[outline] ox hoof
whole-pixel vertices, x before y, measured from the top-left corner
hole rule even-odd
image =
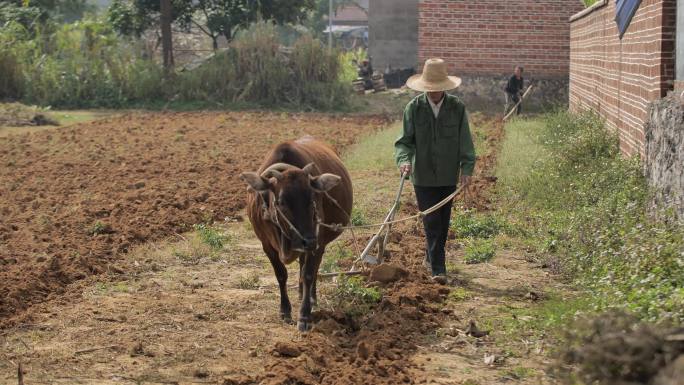
[[[307,332],[311,330],[313,325],[313,324],[311,321],[305,320],[300,319],[298,323],[298,330],[301,332]]]
[[[284,323],[292,325],[294,324],[291,314],[287,313],[281,313],[280,316]]]

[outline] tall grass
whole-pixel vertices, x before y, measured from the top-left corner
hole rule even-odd
[[[334,109],[346,104],[350,93],[351,84],[343,81],[339,77],[343,65],[336,52],[330,52],[317,40],[305,35],[299,38],[288,53],[281,48],[280,38],[275,27],[267,23],[258,23],[250,29],[239,34],[232,43],[229,50],[220,53],[196,69],[179,75],[176,94],[180,100],[208,99],[218,102],[252,102],[267,106],[280,105],[314,109]]]
[[[195,69],[166,78],[160,65],[155,61],[141,58],[139,43],[116,36],[108,24],[95,20],[87,20],[71,24],[62,25],[49,33],[28,34],[18,29],[0,31],[0,72],[1,98],[19,98],[28,103],[66,107],[116,107],[172,101],[194,102],[201,101],[221,104],[244,103],[266,106],[282,106],[303,109],[320,109],[327,110],[344,108],[348,104],[352,83],[340,76],[348,66],[335,51],[330,52],[318,41],[306,35],[300,37],[289,50],[283,49],[281,34],[271,24],[259,23],[239,35],[226,51],[217,54]]]
[[[607,130],[598,116],[590,114],[576,115],[560,112],[548,116],[544,121],[519,121],[520,126],[507,126],[507,133],[515,143],[504,144],[498,173],[508,188],[502,190],[507,212],[526,228],[528,234],[537,239],[540,251],[557,255],[563,271],[587,290],[596,309],[618,308],[631,310],[643,318],[653,321],[667,319],[681,322],[684,318],[684,228],[675,221],[655,221],[649,212],[649,194],[638,159],[624,158],[620,155],[616,134]],[[530,154],[540,154],[537,161],[522,159]]]

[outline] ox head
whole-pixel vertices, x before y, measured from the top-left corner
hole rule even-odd
[[[320,193],[328,191],[337,185],[342,180],[339,176],[327,173],[317,176],[312,175],[315,165],[311,163],[301,169],[285,163],[276,163],[260,174],[249,172],[242,173],[241,177],[248,185],[250,189],[262,195],[267,205],[271,203],[268,197],[271,193],[275,196],[275,203],[277,207],[276,215],[285,216],[284,220],[279,218],[281,229],[289,240],[291,249],[302,251],[312,251],[317,247],[316,220],[314,205],[315,193]],[[290,228],[288,221],[294,229]]]

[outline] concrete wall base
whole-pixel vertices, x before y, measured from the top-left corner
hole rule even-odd
[[[672,208],[678,215],[684,221],[684,107],[678,95],[671,93],[668,97],[652,103],[648,120],[645,127],[646,136],[644,166],[644,172],[650,186],[654,187],[656,191],[655,200],[658,206]]]
[[[461,98],[470,110],[480,110],[503,114],[505,99],[504,89],[509,76],[461,76],[463,81],[460,87],[451,92]],[[540,112],[558,106],[567,108],[568,92],[568,77],[551,79],[525,79],[525,87],[533,84],[534,88],[530,95],[523,103],[523,112]]]

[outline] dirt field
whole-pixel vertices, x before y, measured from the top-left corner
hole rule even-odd
[[[262,156],[276,142],[308,134],[325,139],[340,148],[350,145],[358,135],[375,131],[387,123],[383,118],[261,113],[181,113],[135,114],[64,128],[0,138],[0,315],[0,326],[9,324],[26,309],[52,295],[60,295],[67,284],[104,271],[120,271],[112,262],[135,245],[189,230],[192,224],[209,220],[235,216],[243,206],[245,186],[236,178],[241,171],[257,167]]]
[[[376,130],[387,123],[380,118],[333,118],[313,115],[297,116],[274,114],[214,114],[130,115],[70,130],[15,137],[2,141],[2,162],[15,162],[13,174],[2,173],[3,180],[32,181],[8,190],[11,203],[3,202],[3,210],[12,209],[5,233],[24,258],[10,263],[3,249],[5,290],[13,295],[13,308],[4,307],[6,314],[13,313],[25,297],[39,302],[18,316],[6,317],[0,332],[0,383],[16,383],[18,364],[22,364],[26,384],[402,384],[538,384],[551,383],[542,372],[544,347],[535,342],[512,341],[501,331],[491,330],[492,320],[502,316],[501,307],[518,308],[533,306],[536,298],[556,285],[548,273],[513,252],[501,251],[490,264],[464,265],[463,250],[458,241],[448,243],[447,260],[454,278],[448,287],[432,283],[422,267],[423,245],[422,227],[415,221],[396,226],[388,257],[389,262],[407,268],[409,275],[381,288],[382,300],[361,316],[348,316],[330,298],[338,286],[329,279],[320,283],[320,303],[313,332],[302,335],[278,318],[278,287],[271,269],[247,223],[238,221],[245,188],[234,177],[242,168],[257,164],[265,150],[263,143],[307,133],[324,137],[344,148],[362,133]],[[488,209],[496,146],[502,135],[502,126],[480,116],[472,118],[486,142],[477,167],[474,185],[455,205]],[[389,206],[396,180],[396,169],[373,167],[351,171],[357,200],[381,207]],[[209,218],[230,218],[221,227],[228,240],[220,254],[207,253],[193,232],[168,236],[188,229],[188,225]],[[350,232],[329,248],[329,253],[355,249]],[[417,212],[410,185],[403,197],[402,216]],[[487,336],[471,336],[466,333],[470,320],[492,332]],[[296,310],[296,266],[290,266],[290,297]],[[110,229],[94,236],[87,233],[98,219]],[[70,178],[42,184],[34,179],[65,174]],[[54,250],[65,255],[36,262],[36,256]],[[50,214],[51,226],[42,227],[39,215]],[[24,153],[39,159],[30,163],[16,160]],[[71,258],[67,251],[81,248],[80,258]],[[361,243],[371,235],[370,231],[357,234]],[[339,261],[343,268],[349,267],[349,258]],[[75,149],[64,148],[73,137]],[[51,161],[35,155],[46,151]],[[495,357],[489,365],[482,357]],[[218,144],[212,137],[227,138]]]

